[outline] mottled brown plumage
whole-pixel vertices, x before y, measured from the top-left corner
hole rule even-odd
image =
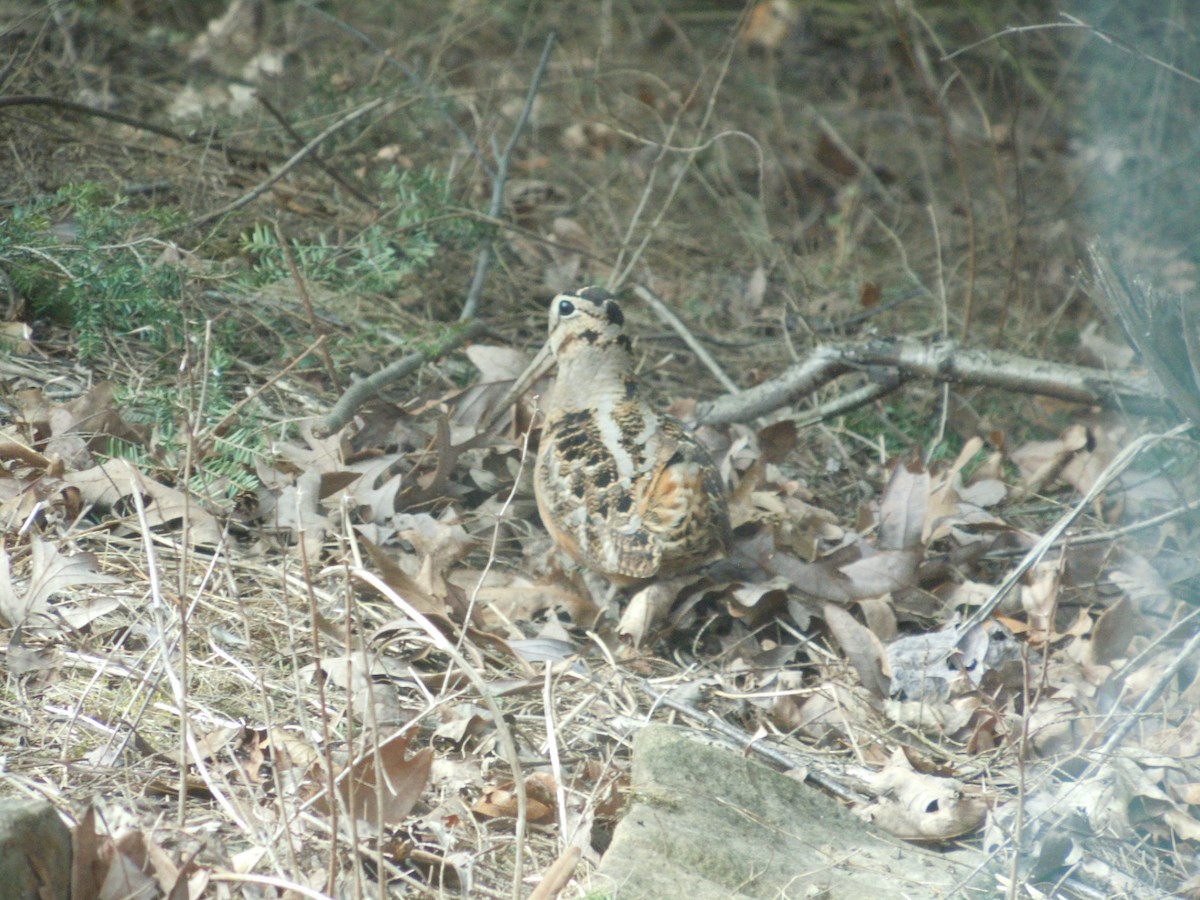
[[[724,555],[729,546],[729,519],[724,489],[717,469],[706,449],[674,418],[656,413],[642,397],[621,309],[609,293],[596,286],[556,296],[550,305],[548,345],[559,367],[555,383],[545,402],[545,419],[534,479],[540,516],[557,544],[583,565],[615,581],[627,583],[674,574]]]

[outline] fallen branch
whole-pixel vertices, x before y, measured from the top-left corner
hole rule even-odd
[[[901,381],[919,377],[936,381],[990,387],[1018,393],[1046,396],[1070,402],[1122,409],[1135,414],[1173,415],[1172,408],[1153,379],[1127,373],[1036,360],[1000,351],[966,348],[951,340],[927,344],[908,339],[853,345],[818,345],[805,360],[771,380],[744,391],[698,405],[697,420],[703,424],[718,425],[750,421],[790,405],[824,385],[849,372],[873,373],[876,380],[899,377]]]
[[[0,108],[24,106],[45,106],[76,115],[104,119],[164,137],[186,145],[206,145],[218,149],[230,158],[262,159],[266,154],[257,150],[243,149],[229,145],[207,133],[185,134],[151,122],[114,111],[99,108],[51,96],[31,95],[0,96]]]
[[[451,330],[432,343],[396,361],[368,377],[356,382],[347,389],[313,432],[319,436],[331,434],[344,426],[363,403],[380,392],[384,387],[407,376],[424,364],[440,357],[484,333],[486,326],[479,320]]]

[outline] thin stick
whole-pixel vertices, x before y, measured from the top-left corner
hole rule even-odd
[[[245,406],[256,399],[275,383],[284,377],[310,355],[320,349],[327,338],[323,334],[299,354],[280,371],[263,384],[240,401],[215,425],[208,430],[208,434],[214,437],[219,437],[223,435]]]
[[[311,327],[323,339],[328,333],[317,317],[306,282],[302,274],[289,241],[280,223],[274,222],[274,231],[281,251],[285,259],[303,305],[308,315]],[[336,390],[343,390],[342,382],[339,377],[326,343],[320,342],[320,348],[330,382]]]
[[[264,156],[262,152],[231,147],[213,139],[208,133],[191,136],[139,119],[116,112],[102,109],[50,96],[36,95],[17,95],[0,98],[0,108],[24,106],[46,106],[77,114],[111,121],[174,140],[182,144],[200,145],[209,144],[234,157],[260,158]]]
[[[622,268],[622,261],[635,227],[648,200],[655,174],[668,153],[665,148],[656,158],[645,188],[624,239],[614,270],[619,270],[608,286],[616,291],[630,276],[671,205],[690,168],[690,163],[679,167],[668,189],[667,195],[654,218],[646,230],[642,239]],[[709,95],[708,102],[696,130],[699,135],[708,125],[714,112],[718,93],[729,71],[735,46],[734,42],[730,41],[715,84]],[[666,139],[668,145],[681,116],[699,87],[698,81],[672,124]]]
[[[318,156],[313,156],[313,162],[333,180],[359,201],[372,207],[376,205],[374,200],[348,180],[340,173]],[[304,139],[284,116],[266,97],[258,93],[255,98],[279,124],[298,146],[302,147],[305,143]]]
[[[221,208],[198,218],[191,223],[191,227],[197,228],[202,227],[248,204],[263,194],[285,176],[328,138],[353,122],[383,105],[386,101],[382,99],[376,99],[349,113],[338,120],[315,137],[290,158],[273,174],[241,197]]]
[[[532,77],[523,108],[514,126],[507,143],[497,161],[489,213],[490,218],[498,218],[502,211],[505,185],[507,180],[513,151],[530,117],[536,96],[556,40],[556,33],[551,31],[547,36],[543,51]],[[474,318],[478,310],[479,300],[492,257],[492,240],[489,236],[481,249],[472,280],[459,320],[466,321]]]
[[[172,664],[171,655],[175,645],[171,639],[170,614],[172,607],[162,595],[158,564],[153,538],[146,514],[142,489],[131,492],[134,502],[145,555],[151,602],[150,606],[159,632],[160,656],[161,665],[171,689],[171,695],[177,707],[180,723],[182,744],[192,756],[192,762],[217,803],[247,836],[253,835],[255,831],[233,803],[225,795],[205,763],[207,756],[199,747],[188,709],[187,689]],[[123,461],[133,482],[138,483],[143,476],[127,461]],[[180,756],[180,778],[185,779],[187,756]],[[180,793],[186,795],[186,787],[181,782]],[[187,609],[181,613],[187,616]]]
[[[658,316],[675,331],[724,387],[729,394],[739,394],[741,389],[723,370],[714,358],[664,301],[652,291],[640,284],[634,286],[634,293],[651,307]]]
[[[1172,410],[1153,381],[1126,373],[1037,360],[1006,352],[962,347],[952,340],[926,344],[908,338],[894,341],[875,341],[863,344],[817,345],[804,360],[772,379],[733,396],[724,396],[697,407],[697,421],[712,425],[747,422],[791,404],[825,384],[849,372],[884,368],[894,370],[903,378],[919,377],[960,385],[976,385],[1149,414],[1172,415]]]

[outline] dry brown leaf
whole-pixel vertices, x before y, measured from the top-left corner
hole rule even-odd
[[[881,497],[879,505],[879,525],[878,546],[880,550],[911,550],[922,546],[922,535],[929,506],[931,481],[929,474],[919,460],[901,461],[895,466]]]
[[[465,351],[468,358],[480,372],[479,383],[494,383],[510,384],[522,374],[531,362],[527,353],[509,347],[478,344],[471,344]]]
[[[259,513],[265,525],[291,542],[299,542],[303,547],[305,557],[311,560],[318,559],[325,535],[334,528],[331,520],[320,511],[319,501],[322,478],[316,471],[310,470],[301,473],[294,482],[273,493],[265,486],[259,491],[260,507]]]
[[[1088,431],[1083,425],[1070,425],[1057,440],[1029,442],[1010,453],[1010,459],[1017,467],[1023,481],[1031,491],[1036,491],[1057,476],[1075,454],[1087,447],[1089,440]]]
[[[851,598],[857,600],[880,597],[913,586],[921,552],[917,550],[891,550],[877,552],[839,567],[839,574],[845,579],[844,583]]]
[[[99,572],[97,559],[92,554],[82,552],[67,556],[62,555],[53,545],[34,536],[30,539],[31,561],[28,585],[19,590],[12,580],[11,557],[6,547],[0,542],[0,619],[12,626],[19,625],[31,617],[43,615],[49,611],[49,598],[55,594],[83,585],[121,583],[121,579]],[[110,611],[111,607],[97,614]]]
[[[266,740],[261,742],[260,749],[264,752],[269,750],[272,763],[278,770],[290,772],[308,772],[320,765],[323,757],[320,751],[300,733],[290,731],[280,727],[275,727],[270,730]]]
[[[525,779],[527,819],[532,822],[548,822],[554,819],[556,783],[551,775],[544,773],[535,773]],[[490,818],[503,817],[515,817],[519,808],[513,782],[486,789],[472,808],[473,813]]]
[[[1033,646],[1040,646],[1059,637],[1054,628],[1054,619],[1058,601],[1060,568],[1058,561],[1045,561],[1033,567],[1027,575],[1027,581],[1020,586],[1020,595],[1022,606],[1027,615],[1028,632],[1027,637]]]
[[[96,900],[151,900],[157,893],[155,880],[143,870],[141,865],[110,840],[102,846],[101,855],[107,865],[105,875]],[[123,841],[125,849],[133,850],[133,840],[127,839]]]
[[[898,631],[897,620],[890,598],[873,598],[862,601],[858,604],[863,613],[868,629],[882,642],[887,642],[895,639]]]
[[[856,734],[856,742],[860,737],[858,729],[871,721],[874,715],[873,700],[866,688],[850,687],[840,682],[826,682],[812,689],[810,694],[797,703],[795,697],[786,695],[778,697],[772,710],[773,718],[782,729],[796,731],[820,742],[845,738],[850,730]]]
[[[787,553],[776,552],[761,561],[766,569],[781,576],[801,591],[819,600],[841,603],[847,603],[854,599],[849,580],[843,573],[824,563],[806,563]]]
[[[848,612],[836,605],[827,603],[823,608],[822,613],[831,631],[859,676],[861,683],[876,697],[885,698],[889,695],[891,674],[883,645],[871,631],[861,624]]]
[[[102,840],[95,830],[95,808],[89,805],[85,813],[72,830],[72,860],[70,897],[74,900],[97,900],[105,875],[106,867],[102,861],[100,851]]]
[[[1168,617],[1176,602],[1170,586],[1164,582],[1162,572],[1143,556],[1128,550],[1122,550],[1117,557],[1115,566],[1106,573],[1108,580],[1124,592],[1139,616],[1156,617]]]
[[[1035,707],[1027,716],[1027,727],[1031,743],[1038,755],[1044,758],[1051,758],[1077,750],[1090,738],[1094,731],[1094,721],[1081,714],[1077,703],[1068,698],[1043,695]]]
[[[858,811],[860,816],[896,836],[913,841],[944,841],[972,832],[981,826],[987,813],[987,804],[982,797],[966,794],[962,783],[956,779],[937,777],[915,772],[901,751],[896,751],[890,765],[867,779],[880,795],[876,802],[869,804]]]
[[[1162,812],[1162,819],[1171,829],[1179,839],[1196,842],[1200,842],[1200,822],[1184,810],[1177,807],[1173,807]]]
[[[28,446],[24,440],[17,434],[5,429],[0,432],[0,462],[18,462],[36,469],[43,472],[50,467],[51,463],[49,458]]]
[[[327,507],[340,506],[340,499],[343,495],[352,501],[361,520],[377,524],[387,524],[396,511],[396,498],[402,486],[402,476],[395,472],[400,460],[399,454],[387,454],[346,464],[345,471],[323,476],[319,495]]]
[[[434,752],[428,747],[409,756],[408,749],[415,731],[411,730],[395,736],[365,754],[337,778],[336,786],[345,809],[358,819],[372,825],[379,823],[395,827],[405,820],[429,783]],[[314,802],[314,809],[326,815],[330,813],[327,794],[323,792]]]
[[[1063,468],[1059,476],[1065,482],[1072,485],[1081,495],[1090,491],[1121,450],[1127,429],[1123,424],[1110,427],[1094,427],[1088,430],[1090,441],[1088,447],[1073,455]]]
[[[459,515],[452,508],[448,508],[438,519],[428,513],[398,514],[392,519],[398,538],[408,541],[419,555],[432,559],[435,569],[444,573],[452,564],[461,560],[469,553],[475,542],[462,526]]]
[[[637,648],[656,624],[666,619],[677,593],[669,583],[655,582],[634,593],[617,626],[617,632],[630,647]]]
[[[600,612],[591,596],[564,578],[544,577],[532,579],[518,573],[493,568],[483,572],[471,569],[455,569],[448,576],[448,581],[476,600],[476,619],[473,624],[486,629],[498,629],[507,623],[519,621],[537,621],[545,617],[547,611],[567,615],[571,622],[591,624],[598,618]]]
[[[19,391],[16,397],[26,427],[36,435],[36,442],[46,457],[62,460],[71,468],[81,468],[93,465],[90,451],[105,446],[111,437],[135,444],[143,444],[146,440],[146,432],[125,422],[115,404],[116,386],[110,382],[99,382],[85,393],[64,404],[54,404],[47,400],[40,390]]]
[[[148,524],[152,528],[173,524],[187,517],[188,531],[185,537],[191,544],[214,545],[221,543],[223,531],[216,518],[206,511],[196,499],[191,499],[181,491],[158,483],[137,471],[131,464],[121,460],[112,460],[83,471],[66,473],[63,480],[79,489],[85,503],[91,504],[104,511],[111,511],[114,506],[137,491],[142,495]]]
[[[359,536],[359,541],[367,550],[381,577],[385,584],[422,614],[431,619],[446,635],[457,636],[457,631],[452,621],[446,603],[426,590],[412,577],[407,574],[390,553],[364,537]]]
[[[799,22],[800,16],[793,0],[761,0],[753,8],[739,37],[740,41],[744,48],[770,52],[778,49]]]
[[[1127,596],[1122,596],[1097,618],[1092,629],[1091,639],[1087,644],[1087,660],[1090,664],[1107,665],[1124,656],[1131,640],[1137,634],[1145,629],[1146,623],[1134,603]]]

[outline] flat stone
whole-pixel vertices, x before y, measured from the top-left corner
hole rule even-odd
[[[48,802],[0,797],[0,894],[7,900],[67,900],[69,895],[71,866],[71,835],[52,805]]]
[[[589,889],[623,900],[638,898],[685,898],[691,900],[747,900],[751,898],[813,898],[817,900],[888,900],[892,898],[993,897],[996,891],[991,877],[975,871],[973,854],[966,860],[905,843],[860,820],[824,794],[755,761],[703,742],[682,729],[650,724],[635,736],[632,772],[634,803],[618,826]]]

